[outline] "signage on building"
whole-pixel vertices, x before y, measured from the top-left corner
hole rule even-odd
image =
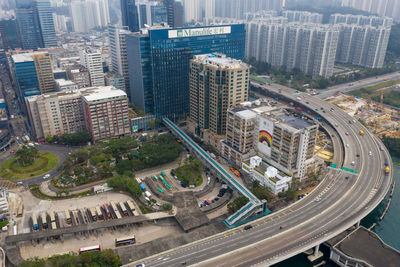
[[[189,37],[202,36],[209,35],[230,34],[231,32],[231,26],[224,26],[222,27],[215,27],[195,28],[180,29],[174,30],[169,30],[168,33],[168,38],[176,38]]]
[[[273,135],[273,126],[274,128],[273,122],[261,117],[260,119],[259,117],[258,138],[257,147],[258,151],[267,156],[271,156],[272,139]]]
[[[133,125],[132,128],[132,132],[137,132],[138,130],[138,126],[137,125]]]

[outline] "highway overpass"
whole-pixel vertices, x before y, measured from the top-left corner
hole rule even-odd
[[[389,190],[393,175],[392,170],[388,175],[384,175],[383,169],[385,160],[389,161],[389,168],[393,169],[389,153],[380,141],[359,123],[349,123],[353,118],[340,109],[318,98],[286,88],[280,90],[259,84],[253,83],[268,95],[274,95],[308,109],[324,119],[324,123],[336,131],[333,138],[335,153],[334,164],[355,169],[358,174],[350,174],[339,169],[329,169],[323,180],[308,196],[277,212],[251,222],[253,228],[245,231],[243,226],[161,253],[127,265],[132,267],[139,263],[144,263],[148,266],[180,266],[184,265],[207,266],[268,266],[284,260],[314,247],[335,236],[351,226],[357,224],[381,202]],[[359,129],[364,129],[365,136],[359,136]],[[351,166],[351,161],[355,161],[355,166]]]

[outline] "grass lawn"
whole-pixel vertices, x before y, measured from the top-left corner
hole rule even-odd
[[[381,93],[379,92],[374,92],[377,91],[379,89],[391,86],[400,83],[400,80],[393,80],[391,81],[386,81],[373,86],[362,88],[350,91],[349,93],[355,96],[362,97],[363,97],[366,95],[372,95]]]
[[[192,185],[198,186],[202,184],[202,180],[201,171],[202,165],[200,161],[193,159],[192,159],[185,165],[180,167],[175,170],[175,174],[178,178],[179,181],[187,186]]]
[[[0,165],[0,176],[12,180],[18,180],[30,178],[43,174],[51,170],[57,166],[59,160],[57,156],[53,154],[49,153],[39,152],[39,156],[31,165],[27,166],[21,166],[17,160],[13,157],[7,160]]]

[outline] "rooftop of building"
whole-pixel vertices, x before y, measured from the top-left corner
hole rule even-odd
[[[93,87],[85,88],[85,89],[81,91],[83,97],[85,101],[90,102],[99,101],[112,98],[125,97],[127,96],[125,92],[112,86],[102,86],[98,87]]]
[[[310,122],[299,117],[294,116],[294,115],[281,114],[277,116],[283,120],[279,123],[283,123],[295,129],[300,130],[311,126],[314,125],[310,123]]]
[[[17,63],[33,61],[33,60],[32,56],[37,55],[41,55],[46,54],[48,53],[44,51],[42,52],[31,52],[27,53],[17,54],[12,55],[12,58],[15,63]]]
[[[267,171],[269,167],[270,169],[270,176],[272,182],[278,183],[282,180],[287,180],[290,176],[285,174],[285,173],[274,167],[275,166],[270,165],[264,161],[261,161],[260,165],[254,168],[258,171],[262,173],[263,176]],[[246,165],[250,166],[250,158],[243,161]]]
[[[242,61],[228,57],[225,56],[227,55],[215,53],[214,54],[210,54],[196,55],[194,56],[193,60],[204,64],[207,64],[230,69],[243,68],[248,68],[248,65]]]
[[[75,84],[74,82],[70,80],[60,79],[56,79],[55,82],[60,86],[76,85]]]
[[[400,261],[400,252],[397,250],[384,243],[374,232],[370,231],[363,227],[359,227],[340,241],[334,245],[334,248],[337,249],[345,254],[350,257],[362,260],[371,265],[372,266],[397,266]]]

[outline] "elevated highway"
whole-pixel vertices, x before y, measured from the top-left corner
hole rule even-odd
[[[315,247],[338,234],[353,225],[357,224],[381,202],[389,190],[392,179],[392,163],[388,152],[379,139],[374,136],[358,122],[348,123],[354,119],[340,109],[315,97],[288,89],[271,89],[259,84],[252,84],[258,87],[268,95],[274,95],[302,106],[322,117],[327,124],[336,131],[333,138],[336,155],[334,161],[337,165],[355,169],[357,173],[350,174],[339,169],[329,169],[323,181],[308,196],[277,212],[251,222],[253,228],[249,230],[239,227],[187,245],[140,260],[147,266],[180,266],[184,265],[205,266],[268,266],[289,258],[311,248]],[[389,163],[390,171],[389,175],[385,175],[383,169],[385,160]],[[359,136],[359,129],[364,129],[365,136]],[[126,265],[133,266],[139,262]],[[355,165],[350,164],[355,160]]]

